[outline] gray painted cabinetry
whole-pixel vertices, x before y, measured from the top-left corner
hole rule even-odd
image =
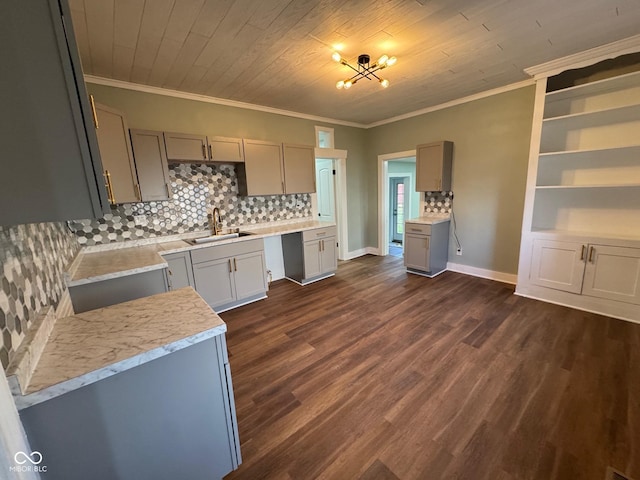
[[[337,268],[337,253],[336,238],[337,232],[334,226],[282,235],[282,238],[285,272],[287,278],[303,285],[334,275]]]
[[[195,289],[217,313],[259,299],[265,298],[268,287],[266,280],[266,269],[264,255],[264,244],[262,239],[255,239],[229,244],[198,249],[191,252]]]
[[[0,117],[0,155],[3,159],[3,169],[0,178],[0,225],[8,225],[100,217],[108,212],[108,203],[91,107],[86,91],[72,26],[70,11],[65,0],[22,1],[10,0],[0,2],[0,62],[2,66],[0,77],[0,103],[2,110]]]
[[[238,165],[239,186],[241,195],[253,196],[281,194],[285,194],[284,183],[284,178],[282,168],[282,149],[281,144],[254,140],[249,140],[245,139],[244,143],[245,163]]]
[[[206,136],[188,134],[164,132],[164,138],[166,149],[166,154],[169,161],[198,161],[200,162],[208,160],[207,145],[207,141]]]
[[[130,130],[131,141],[142,201],[159,201],[168,200],[172,198],[167,160],[163,136],[162,132],[158,132],[142,130]]]
[[[313,147],[304,145],[283,144],[283,165],[284,175],[285,193],[289,194],[302,193],[312,193],[316,191],[315,176],[315,151]]]
[[[449,141],[443,141],[434,143],[418,145],[416,148],[416,191],[420,192],[433,191],[451,191],[451,186],[453,143]]]
[[[42,453],[48,471],[42,474],[43,480],[153,480],[172,479],[209,480],[220,479],[241,464],[240,448],[231,377],[224,333],[159,358],[20,411],[20,415],[32,448]]]
[[[244,162],[244,151],[242,139],[225,137],[207,137],[210,161],[215,162],[230,162],[234,163],[239,162]]]
[[[190,286],[195,288],[195,284],[190,253],[188,252],[184,252],[169,254],[164,254],[163,257],[168,263],[167,276],[167,282],[169,290],[174,290],[185,287]]]
[[[433,224],[415,223],[405,222],[404,253],[404,262],[407,272],[421,274],[427,276],[434,276],[445,270],[447,265],[448,254],[449,221]]]

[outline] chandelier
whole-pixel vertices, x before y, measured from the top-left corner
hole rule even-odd
[[[348,89],[359,80],[365,78],[369,80],[376,79],[384,89],[389,86],[389,80],[382,78],[375,73],[393,65],[398,61],[395,56],[390,57],[384,53],[375,63],[370,64],[370,56],[367,54],[362,54],[358,56],[358,61],[357,68],[351,65],[341,57],[340,53],[334,52],[332,55],[333,60],[340,63],[356,72],[354,75],[344,80],[341,80],[336,83],[336,88],[341,89]]]

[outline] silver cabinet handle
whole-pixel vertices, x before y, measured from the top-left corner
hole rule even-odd
[[[580,260],[583,261],[585,260],[586,249],[586,245],[582,245],[581,250],[581,255]]]

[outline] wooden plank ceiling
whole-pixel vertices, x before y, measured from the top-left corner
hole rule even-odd
[[[85,74],[211,96],[359,123],[367,124],[527,79],[524,68],[637,34],[640,23],[640,0],[222,0],[71,0],[73,20]],[[349,76],[349,70],[330,59],[335,46],[354,65],[359,54],[366,53],[376,60],[383,53],[397,56],[399,63],[383,72],[392,84],[385,90],[376,82],[362,81],[347,91],[335,89],[335,82]]]

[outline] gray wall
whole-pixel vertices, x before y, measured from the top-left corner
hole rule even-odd
[[[315,145],[315,125],[327,126],[335,129],[335,148],[348,150],[347,169],[347,201],[349,225],[349,251],[364,248],[369,243],[366,236],[368,215],[365,193],[367,186],[365,147],[366,130],[358,128],[334,125],[275,114],[141,92],[92,84],[88,84],[89,93],[93,94],[97,102],[119,109],[125,113],[130,128],[157,130],[234,137],[303,144]]]
[[[515,274],[517,267],[530,137],[533,113],[534,87],[530,86],[374,128],[368,131],[368,202],[370,206],[367,237],[371,246],[378,246],[377,217],[377,155],[414,149],[417,144],[443,140],[454,141],[453,179],[454,209],[458,226],[458,233],[463,249],[463,257],[455,256],[455,245],[450,241],[449,260],[474,267]]]

